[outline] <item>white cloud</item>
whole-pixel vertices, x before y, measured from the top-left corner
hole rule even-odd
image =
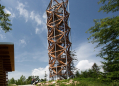
[[[87,70],[92,68],[92,67],[95,62],[91,62],[88,60],[81,60],[81,62],[80,60],[76,66],[75,66],[79,72]],[[101,67],[99,68],[101,68],[100,71],[103,72],[104,72],[103,68]],[[99,66],[103,65],[99,63],[98,63],[95,63]],[[76,72],[76,71],[75,70],[75,72]]]
[[[34,12],[33,10],[30,14],[30,17],[33,21],[34,17]]]
[[[0,26],[0,39],[5,39],[6,37],[4,32]]]
[[[0,34],[0,38],[2,39],[7,38],[2,34]]]
[[[47,30],[46,27],[46,16],[45,12],[41,18],[41,15],[34,13],[34,12],[33,10],[30,14],[30,19],[31,17],[32,21],[35,21],[37,25],[37,26],[41,26],[39,30],[36,26],[35,33],[38,34],[42,33],[42,31]],[[40,33],[37,32],[41,31],[40,32]]]
[[[38,24],[36,25],[41,25],[42,24],[42,20],[40,15],[38,14],[34,14],[34,12],[33,10],[30,14],[30,18],[36,22]]]
[[[36,35],[39,31],[39,29],[37,27],[35,30]]]
[[[41,25],[39,26],[41,26],[40,29],[36,27],[35,32],[36,34],[40,34],[43,30],[47,30],[46,27],[46,20],[45,22],[46,18],[46,14],[44,13],[41,19],[41,15],[34,13],[34,12],[33,10],[30,14],[30,18],[37,23],[37,26]],[[40,32],[40,33],[37,32],[41,31]]]
[[[47,33],[47,24],[46,26],[47,21],[47,17],[46,12],[44,12],[43,17],[45,21],[44,21],[43,25],[43,29],[46,30]]]
[[[20,15],[24,17],[26,20],[27,23],[28,19],[30,19],[36,23],[38,27],[39,25],[40,27],[40,32],[39,35],[43,30],[47,30],[46,27],[46,19],[47,17],[45,12],[43,15],[39,15],[39,14],[34,12],[34,11],[29,12],[27,9],[25,9],[26,6],[22,3],[18,2],[17,10],[19,11]],[[38,31],[38,29],[36,29],[35,30],[35,34],[36,32],[36,30]]]
[[[5,13],[11,14],[11,12],[5,8]]]
[[[11,17],[15,17],[15,16],[14,12],[11,16]]]
[[[103,61],[102,58],[98,57],[96,57],[96,54],[98,54],[100,49],[99,48],[95,49],[95,52],[94,49],[95,45],[94,44],[83,42],[85,43],[81,43],[75,50],[76,50],[76,55],[78,56],[76,56],[78,60],[78,62],[74,63],[76,68],[80,69],[80,71],[83,71],[92,67],[92,66],[95,62],[98,66],[100,66],[103,64],[99,61]],[[99,70],[102,71],[103,71],[103,69]]]
[[[46,12],[44,12],[43,17],[45,20],[46,23],[47,21],[47,17]]]
[[[37,21],[37,25],[41,25],[42,23],[40,17],[40,15],[36,15],[35,18],[36,23]]]
[[[84,59],[86,59],[93,56],[93,55],[96,56],[97,52],[95,51],[94,53],[94,47],[96,46],[89,43],[83,43],[81,44],[80,44],[76,50],[77,56],[79,60]]]
[[[41,68],[41,67],[37,69],[32,70],[32,75],[37,76],[39,76],[39,78],[44,78],[45,72],[46,71],[47,76],[48,74],[47,78],[48,80],[49,74],[49,66],[48,64],[45,68]]]
[[[43,15],[39,15],[39,14],[33,11],[31,11],[31,12],[24,8],[26,7],[23,3],[19,2],[18,3],[17,9],[19,12],[20,16],[23,16],[26,20],[27,23],[28,19],[30,19],[35,22],[32,23],[36,22],[35,23],[37,24],[37,28],[38,26],[41,28],[38,30],[35,26],[36,30],[35,28],[35,33],[37,33],[38,35],[37,31],[39,31],[40,30],[40,31],[39,35],[41,33],[43,32],[41,31],[48,30],[45,28],[47,28],[46,24],[46,20],[47,18],[46,13],[43,13]]]
[[[20,40],[21,45],[22,44],[26,44],[26,42],[23,38],[22,40]]]
[[[91,68],[94,63],[95,62],[90,62],[87,60],[83,60],[79,61],[80,62],[76,65],[76,69],[77,68],[81,70],[85,70]]]
[[[21,16],[25,17],[27,23],[28,20],[29,14],[29,12],[25,9],[23,8],[26,6],[22,3],[18,2],[18,6],[17,9],[20,13]]]
[[[12,12],[9,12],[11,11],[5,8],[5,13],[10,14],[12,15],[10,17],[14,18],[15,16],[16,15]]]

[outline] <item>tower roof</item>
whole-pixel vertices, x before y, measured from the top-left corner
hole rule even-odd
[[[0,42],[0,59],[4,60],[3,61],[3,64],[5,71],[9,71],[7,72],[11,71],[14,71],[15,70],[14,65],[14,43],[8,42]]]

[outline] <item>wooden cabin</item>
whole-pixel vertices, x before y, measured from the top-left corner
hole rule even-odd
[[[14,60],[14,44],[9,42],[0,42],[0,86],[8,86],[8,72],[10,72],[15,71]]]

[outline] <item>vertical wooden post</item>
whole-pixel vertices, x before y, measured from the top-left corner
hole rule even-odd
[[[4,69],[3,71],[3,78],[4,86],[6,86],[6,73]]]
[[[6,81],[5,79],[6,83],[6,86],[8,86],[8,72],[6,72]]]

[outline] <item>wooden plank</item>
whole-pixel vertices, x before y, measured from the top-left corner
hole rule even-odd
[[[50,67],[54,66],[54,65],[56,61],[56,58],[53,63],[53,65],[52,63]]]
[[[56,0],[54,0],[58,3],[56,4],[61,4]]]

